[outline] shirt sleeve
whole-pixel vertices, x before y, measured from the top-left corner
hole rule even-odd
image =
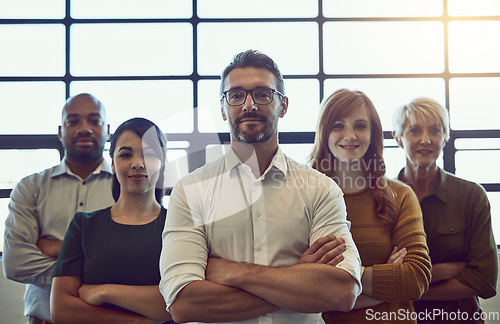
[[[404,258],[402,264],[377,264],[373,266],[373,290],[372,297],[385,302],[399,302],[419,299],[428,289],[431,277],[431,263],[429,255],[423,223],[422,214],[418,200],[410,187],[401,184],[402,187],[396,190],[396,200],[399,205],[396,206],[397,217],[392,232],[392,245],[398,247],[398,249],[407,248],[407,254]]]
[[[5,223],[4,247],[3,252],[3,265],[6,278],[19,282],[29,284],[50,284],[52,280],[52,272],[55,259],[48,256],[42,253],[36,244],[39,238],[39,225],[37,209],[37,198],[38,189],[32,177],[26,177],[21,180],[12,191],[8,207],[9,213]]]
[[[480,297],[486,299],[496,295],[496,290],[498,274],[498,259],[496,243],[493,235],[491,221],[490,204],[484,190],[479,186],[474,184],[474,188],[465,199],[471,200],[472,208],[470,216],[469,235],[467,242],[467,250],[466,257],[467,261],[466,268],[457,276],[457,280],[473,288],[478,292]]]
[[[189,283],[196,280],[204,280],[208,256],[207,237],[203,225],[195,226],[201,218],[199,206],[193,206],[193,202],[200,201],[191,196],[188,203],[186,195],[187,189],[179,183],[172,192],[167,210],[167,217],[162,237],[163,248],[160,257],[160,272],[161,276],[160,287],[160,291],[164,297],[168,310],[175,300],[178,293]],[[196,183],[193,187],[189,188],[189,195],[197,195]]]
[[[83,272],[83,266],[85,258],[82,243],[82,213],[76,213],[68,228],[64,238],[63,243],[54,268],[53,275],[55,277],[61,276],[78,275],[82,276]]]
[[[342,191],[338,186],[331,178],[321,175],[318,180],[318,185],[312,185],[313,190],[312,195],[313,204],[312,207],[313,218],[310,237],[310,244],[324,236],[332,234],[339,238],[344,238],[346,246],[346,251],[342,253],[345,259],[339,263],[336,267],[346,271],[356,280],[361,288],[361,260],[350,231],[350,223],[347,219],[346,207]]]

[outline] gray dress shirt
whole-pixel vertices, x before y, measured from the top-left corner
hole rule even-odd
[[[114,201],[112,197],[111,188],[112,179],[111,166],[105,161],[93,172],[86,179],[82,179],[71,172],[63,159],[59,165],[28,176],[22,179],[12,191],[9,204],[9,214],[5,223],[5,232],[3,258],[4,275],[9,279],[26,284],[24,315],[50,320],[49,302],[53,268],[56,260],[41,253],[36,244],[40,237],[63,240],[66,230],[76,211],[92,211],[112,205]]]

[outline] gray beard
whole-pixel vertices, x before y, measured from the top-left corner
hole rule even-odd
[[[275,127],[274,131],[268,132],[268,130],[267,129],[262,132],[261,132],[255,136],[252,136],[244,133],[236,126],[231,125],[231,133],[234,138],[238,141],[242,143],[246,143],[248,144],[265,142],[267,141],[276,133],[277,129]]]

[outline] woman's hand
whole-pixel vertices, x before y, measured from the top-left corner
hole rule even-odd
[[[397,246],[395,246],[392,251],[391,254],[386,263],[389,264],[400,264],[402,263],[404,258],[407,254],[407,252],[406,248],[403,248],[399,250]]]

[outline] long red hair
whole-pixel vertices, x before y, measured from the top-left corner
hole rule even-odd
[[[331,177],[334,175],[334,167],[338,164],[335,157],[331,153],[328,146],[328,139],[333,127],[334,123],[347,117],[361,107],[366,107],[369,116],[371,127],[371,142],[368,149],[362,159],[363,170],[374,197],[375,201],[376,214],[384,220],[389,228],[393,227],[396,215],[395,196],[393,189],[389,186],[385,173],[386,169],[383,157],[383,131],[379,116],[372,102],[367,95],[360,91],[354,91],[341,88],[322,101],[320,115],[316,132],[313,150],[310,157],[310,162],[313,168]]]

